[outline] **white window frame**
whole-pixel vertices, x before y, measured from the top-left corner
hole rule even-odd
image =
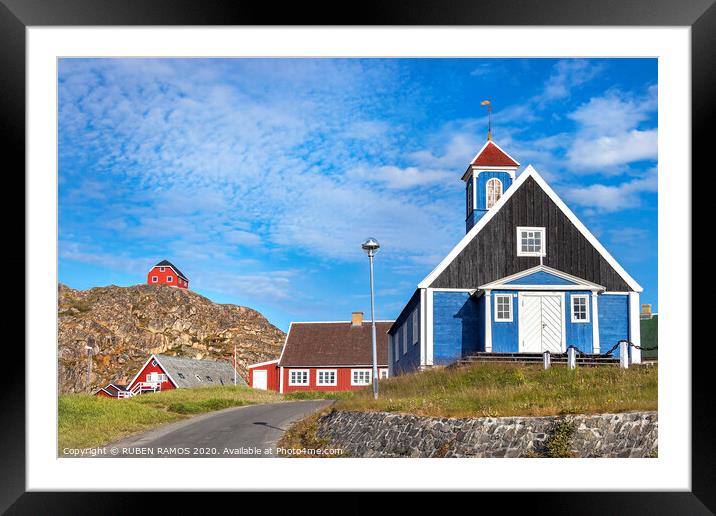
[[[379,379],[385,379],[389,377],[389,369],[387,368],[382,368],[380,369],[379,370]]]
[[[337,386],[337,369],[316,369],[316,386]],[[325,382],[321,381],[321,373],[333,373],[333,381],[329,383],[330,382]]]
[[[470,215],[474,210],[474,199],[473,201],[474,193],[473,179],[472,176],[467,184],[467,189],[466,212],[466,217],[470,216]]]
[[[546,256],[546,227],[524,227],[518,226],[516,229],[516,234],[517,256]],[[541,242],[541,251],[522,251],[522,231],[540,232],[541,236],[540,240]]]
[[[158,276],[152,276],[152,283],[158,283]]]
[[[306,369],[289,369],[288,382],[288,386],[306,386],[310,385],[310,370]],[[293,373],[306,373],[306,382],[293,382]]]
[[[351,386],[366,386],[372,384],[372,370],[367,368],[362,368],[360,369],[351,369]],[[356,382],[354,376],[355,373],[359,373],[366,374],[368,379],[367,383]]]
[[[494,322],[513,322],[513,294],[493,294],[494,302]],[[498,310],[498,299],[503,298],[508,298],[509,314],[509,318],[500,318]]]
[[[418,307],[416,307],[412,314],[412,333],[413,339],[412,337],[413,344],[417,344],[419,339],[418,311]]]
[[[403,350],[403,355],[407,354],[408,349],[407,328],[407,321],[403,324],[402,329]]]
[[[570,311],[571,315],[570,319],[572,323],[590,323],[590,305],[589,298],[592,296],[588,294],[576,294],[570,296]],[[586,319],[579,319],[575,318],[575,299],[585,299],[585,311]]]
[[[161,267],[159,267],[159,271],[161,272],[165,272],[165,267],[163,266]]]
[[[490,178],[485,185],[485,191],[486,209],[492,208],[502,196],[504,192],[503,184],[501,180],[497,178]],[[491,183],[495,183],[499,184],[499,195],[491,205],[490,203],[490,192],[489,188]]]
[[[169,275],[168,275],[166,280],[168,283],[173,282],[173,276]]]

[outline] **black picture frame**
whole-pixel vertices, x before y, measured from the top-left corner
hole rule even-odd
[[[0,142],[5,170],[6,199],[24,192],[25,148],[25,30],[31,26],[190,25],[468,25],[677,26],[691,27],[692,61],[692,170],[710,171],[714,165],[707,161],[712,143],[708,141],[716,100],[716,0],[677,2],[662,0],[491,0],[486,1],[368,0],[354,6],[324,2],[282,3],[280,8],[269,2],[172,0],[0,0]],[[686,492],[596,493],[480,493],[480,504],[484,509],[509,498],[511,509],[523,505],[533,512],[596,514],[709,514],[716,510],[714,428],[710,412],[713,388],[709,369],[711,361],[703,358],[713,345],[710,341],[697,343],[699,360],[692,361],[692,491]],[[71,493],[25,492],[25,351],[19,344],[24,335],[6,336],[3,358],[15,367],[6,368],[1,390],[3,422],[0,426],[0,462],[2,469],[0,485],[0,510],[15,514],[126,514],[146,506],[140,499],[147,493]],[[17,271],[26,263],[24,226],[17,223],[19,207],[3,203],[6,238],[17,236],[14,246],[6,245],[10,265]],[[166,493],[160,495],[163,512],[187,507],[186,494]],[[18,273],[8,275],[5,288],[17,293],[26,291]],[[212,504],[237,503],[229,494],[205,493],[212,497]],[[342,499],[347,506],[359,507],[352,493]],[[242,495],[241,507],[258,502]],[[699,260],[691,260],[694,266],[705,266]],[[26,307],[14,297],[14,305]],[[689,338],[679,345],[691,344]],[[390,502],[382,510],[390,510]],[[691,335],[691,326],[684,333]]]

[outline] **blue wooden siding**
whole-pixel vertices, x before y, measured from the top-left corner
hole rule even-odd
[[[486,186],[488,181],[493,178],[499,179],[502,183],[502,194],[504,195],[507,190],[512,184],[512,179],[509,173],[498,171],[484,171],[479,173],[475,182],[475,190],[472,197],[475,197],[476,207],[466,218],[466,233],[472,228],[487,211],[487,197]]]
[[[433,364],[438,365],[447,365],[467,354],[479,350],[482,343],[483,331],[479,324],[481,320],[478,300],[471,297],[468,292],[439,292],[433,292]]]
[[[499,179],[502,183],[503,195],[512,184],[512,180],[509,174],[510,173],[497,171],[483,171],[477,176],[475,193],[477,202],[476,205],[478,210],[487,210],[487,195],[486,186],[488,181],[493,178]]]
[[[418,370],[420,366],[420,351],[421,347],[419,331],[421,322],[420,319],[420,295],[413,297],[409,303],[398,321],[399,325],[393,333],[393,338],[398,339],[398,357],[393,357],[394,346],[391,339],[391,346],[390,359],[393,360],[393,374],[397,375],[413,371]],[[418,325],[417,338],[417,342],[413,343],[413,330],[412,315],[414,311],[417,311]],[[403,354],[403,333],[407,331],[407,353]]]
[[[515,284],[518,285],[574,285],[577,283],[565,279],[544,271],[539,271],[518,279],[515,279],[505,283],[509,285]]]
[[[517,291],[493,291],[490,300],[491,304],[492,346],[492,352],[519,352],[518,331],[519,317]],[[513,316],[511,322],[495,321],[496,313],[495,295],[507,294],[512,296],[512,308]]]
[[[573,291],[571,292],[566,292],[565,299],[565,308],[564,312],[566,325],[566,347],[573,345],[586,353],[593,353],[593,331],[592,327],[593,315],[591,293],[590,291]],[[572,317],[571,308],[571,295],[588,295],[589,323],[574,323],[571,321]]]
[[[604,353],[612,347],[620,340],[629,338],[629,304],[627,295],[600,295],[598,299],[600,352]],[[619,356],[619,348],[614,351],[613,356]]]

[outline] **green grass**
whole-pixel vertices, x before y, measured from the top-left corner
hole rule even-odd
[[[319,418],[328,413],[332,409],[324,409],[310,415],[302,420],[292,424],[279,440],[277,444],[277,449],[312,450],[331,448],[330,442],[326,439],[322,439],[317,436],[317,423]],[[304,454],[289,454],[283,455],[279,452],[278,456],[284,456],[290,458],[326,458],[349,457],[346,453],[331,455],[322,455],[308,453]]]
[[[384,411],[429,416],[451,417],[508,416],[531,416],[588,413],[602,413],[657,409],[657,367],[634,367],[624,370],[614,366],[582,367],[572,370],[560,365],[544,371],[541,365],[478,364],[461,368],[443,368],[381,380],[379,400],[373,400],[370,390],[356,391],[353,395],[337,401],[334,407],[338,410]]]
[[[83,448],[103,445],[117,440],[125,436],[184,418],[190,415],[250,404],[282,401],[283,397],[273,392],[255,390],[247,387],[221,386],[192,389],[177,389],[160,393],[146,394],[132,398],[119,400],[105,398],[84,394],[60,395],[58,401],[58,447],[61,453],[64,448]]]
[[[353,396],[355,391],[294,391],[284,394],[284,399],[289,400],[303,400],[326,399],[345,399]]]

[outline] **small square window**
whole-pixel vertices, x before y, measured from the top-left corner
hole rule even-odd
[[[158,283],[158,276],[152,276],[152,283]]]
[[[173,277],[171,276],[167,276],[167,282],[171,283],[172,281],[173,283]]]
[[[160,272],[165,272],[165,267],[161,267],[159,268]]]
[[[494,296],[495,300],[494,305],[495,314],[494,319],[497,322],[509,322],[513,321],[512,308],[512,295],[508,294],[499,294]]]
[[[589,295],[571,295],[571,321],[574,323],[589,323]]]
[[[546,256],[545,228],[541,227],[517,227],[517,256]]]

